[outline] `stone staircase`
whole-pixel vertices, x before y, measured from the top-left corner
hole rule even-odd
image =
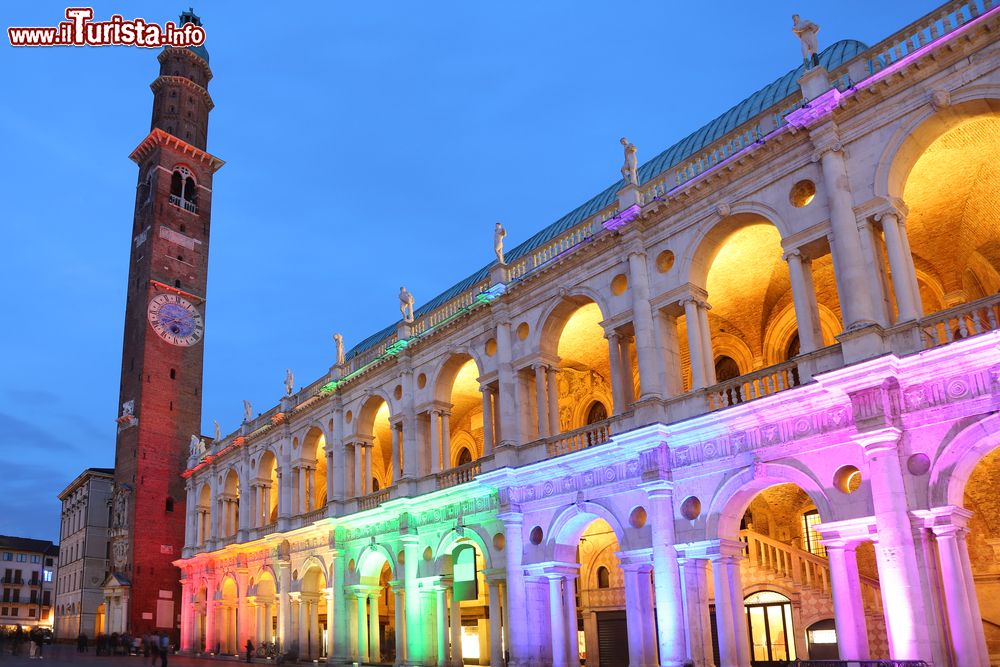
[[[804,550],[750,530],[742,530],[739,536],[746,546],[747,557],[744,562],[749,571],[744,579],[744,585],[759,579],[761,574],[770,575],[769,579],[782,583],[793,589],[808,588],[826,598],[832,608],[832,598],[829,567],[827,559]],[[859,576],[864,607],[867,616],[877,615],[881,618],[883,609],[879,583],[875,577]]]

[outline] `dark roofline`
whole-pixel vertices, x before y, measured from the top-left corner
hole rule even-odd
[[[638,170],[640,185],[653,180],[755,117],[799,91],[798,81],[805,72],[805,64],[801,64],[765,86],[641,165]],[[618,180],[600,193],[563,216],[504,254],[508,263],[512,263],[550,240],[612,204],[616,200],[623,181]],[[857,40],[841,40],[824,49],[819,56],[820,65],[831,72],[868,50],[868,46]],[[495,263],[491,262],[414,310],[414,318],[418,319],[486,278]],[[350,349],[345,356],[347,361],[390,338],[396,331],[399,319],[390,325],[364,339]]]
[[[0,548],[18,551],[46,554],[54,545],[52,541],[12,536],[0,535]]]

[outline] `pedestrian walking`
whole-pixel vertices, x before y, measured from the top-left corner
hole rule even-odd
[[[162,631],[159,637],[159,647],[160,651],[161,667],[167,667],[167,663],[170,646],[170,640],[166,631]]]
[[[254,646],[251,639],[249,637],[246,642],[246,662],[251,664],[252,660],[252,655],[254,650]]]

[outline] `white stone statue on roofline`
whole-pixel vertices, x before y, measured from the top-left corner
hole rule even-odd
[[[248,400],[244,400],[243,403],[244,418],[244,422],[249,422],[253,419],[252,412],[252,405]]]
[[[401,286],[399,294],[400,308],[404,322],[409,323],[414,322],[414,297],[406,288]]]
[[[504,255],[504,238],[506,235],[506,231],[500,222],[497,222],[495,226],[494,237],[494,248],[498,264],[503,265],[505,264]]]
[[[190,437],[189,452],[189,457],[196,457],[200,451],[199,446],[200,438],[196,435],[192,434]]]
[[[218,443],[221,439],[221,429],[220,425],[218,421],[213,420],[214,426],[214,441]]]
[[[343,340],[343,336],[339,333],[334,333],[333,338],[336,348],[336,365],[341,366],[346,364]]]
[[[284,383],[286,391],[286,395],[291,396],[294,391],[294,376],[290,369],[286,369],[286,375]]]
[[[818,43],[817,34],[820,30],[818,25],[808,20],[802,20],[798,14],[794,14],[792,32],[800,39],[801,45],[801,50],[804,62],[808,68],[819,66],[818,53]]]
[[[624,150],[624,163],[621,169],[621,174],[627,185],[633,185],[637,186],[639,184],[637,172],[637,149],[635,145],[629,142],[626,137],[622,137],[620,140]]]

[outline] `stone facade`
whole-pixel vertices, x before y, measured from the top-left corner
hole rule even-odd
[[[188,460],[181,630],[184,651],[238,652],[249,638],[302,658],[415,665],[525,665],[745,666],[754,661],[817,657],[826,650],[853,659],[887,657],[956,666],[991,664],[995,534],[991,495],[1000,393],[1000,266],[991,187],[964,187],[973,177],[991,179],[1000,127],[1000,10],[978,3],[951,3],[887,40],[833,65],[799,71],[801,89],[750,116],[733,131],[655,174],[642,167],[640,185],[618,183],[616,200],[486,273],[484,278],[353,350],[343,364]],[[465,548],[475,550],[477,596],[463,601]],[[964,250],[935,255],[935,246],[953,235]]]
[[[76,639],[82,632],[92,639],[103,630],[104,618],[102,586],[109,571],[109,545],[108,541],[109,511],[113,485],[113,469],[89,468],[83,472],[58,495],[62,505],[60,535],[61,543],[58,574],[55,584],[55,636],[60,639]]]

